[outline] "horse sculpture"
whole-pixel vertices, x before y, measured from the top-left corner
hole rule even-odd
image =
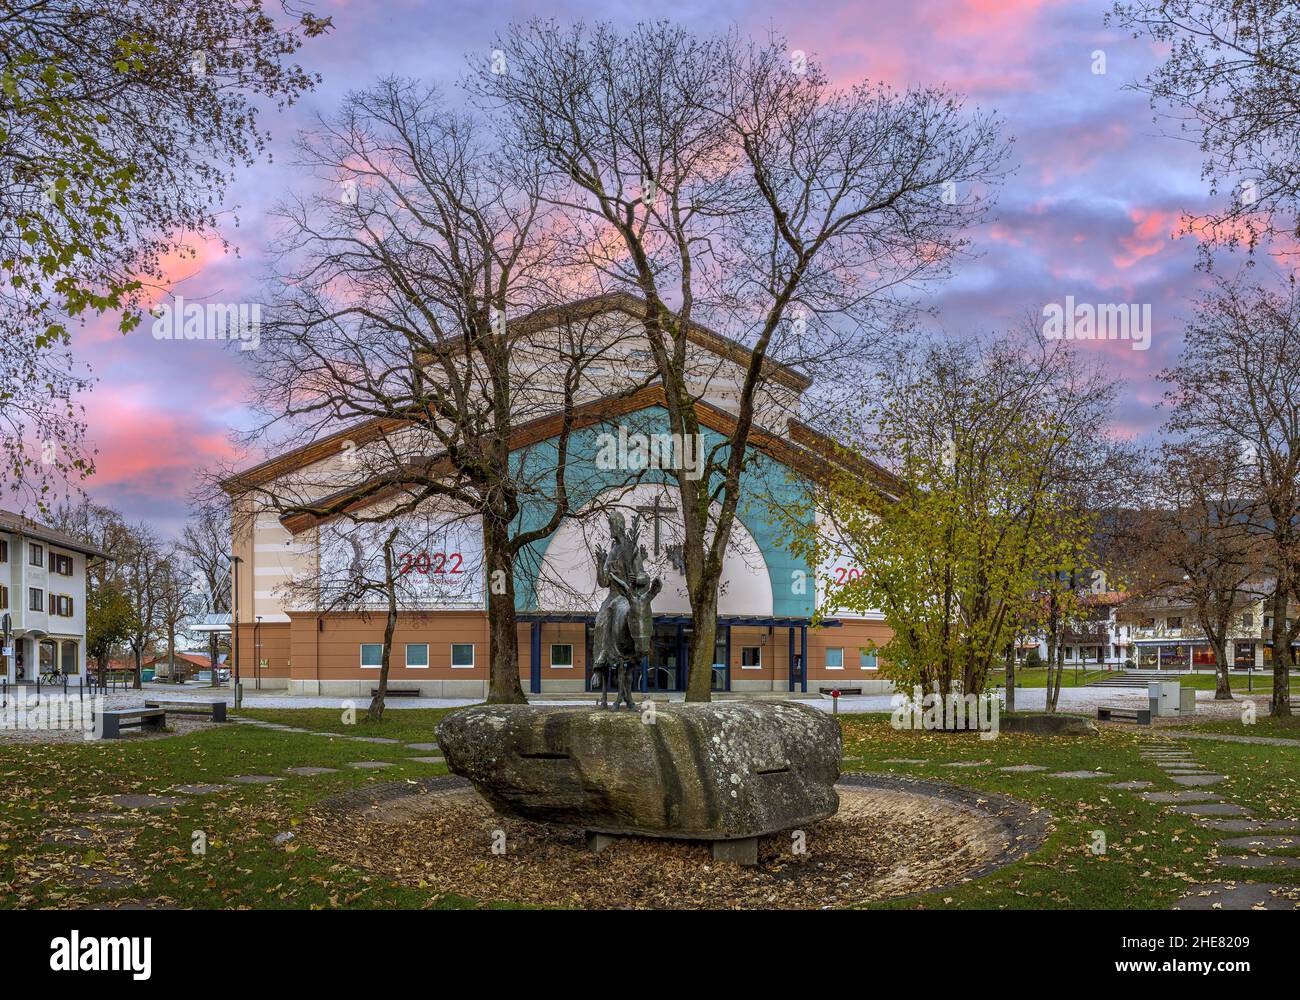
[[[640,518],[634,517],[630,532],[621,513],[615,511],[608,514],[612,540],[610,549],[596,548],[598,585],[609,590],[597,614],[593,643],[592,679],[599,671],[602,695],[600,708],[608,708],[608,694],[611,671],[617,671],[618,690],[613,707],[615,711],[624,703],[630,711],[635,709],[631,695],[632,667],[650,654],[653,626],[651,601],[662,589],[662,581],[658,578],[651,579],[644,566],[647,553],[638,543]]]

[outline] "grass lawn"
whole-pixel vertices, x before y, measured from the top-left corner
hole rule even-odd
[[[1196,826],[1191,819],[1139,798],[1138,793],[1106,788],[1102,779],[1052,779],[1050,772],[1000,773],[999,766],[1038,764],[1057,770],[1102,770],[1115,775],[1103,781],[1152,780],[1157,788],[1172,789],[1156,765],[1137,753],[1138,739],[1159,736],[1158,731],[1130,732],[1106,729],[1097,737],[1050,738],[1004,733],[995,740],[981,741],[977,735],[895,731],[882,716],[841,716],[845,737],[846,770],[894,773],[935,779],[1019,797],[1052,811],[1055,827],[1044,846],[1031,857],[957,889],[885,905],[892,907],[1027,908],[1168,908],[1191,884],[1223,877],[1209,860],[1215,839],[1230,836]],[[1300,755],[1274,747],[1198,741],[1189,744],[1199,761],[1229,778],[1213,790],[1265,818],[1300,818]],[[1090,849],[1096,829],[1106,833],[1107,852],[1096,856]],[[943,763],[959,760],[988,761],[978,768],[946,768]],[[926,759],[923,765],[887,764],[889,758]],[[1260,880],[1299,881],[1275,871]],[[1258,877],[1243,871],[1241,880]]]
[[[332,732],[357,736],[379,736],[411,742],[434,742],[437,723],[453,709],[400,709],[386,708],[382,721],[373,723],[366,720],[366,702],[362,701],[355,712],[354,722],[345,722],[343,710],[330,708],[267,710],[242,709],[238,714],[244,717],[309,729],[316,732]]]
[[[1226,734],[1244,736],[1275,737],[1300,741],[1300,716],[1277,717],[1260,715],[1253,724],[1247,725],[1238,720],[1219,720],[1193,724],[1183,727],[1198,732]]]
[[[1081,669],[1076,673],[1073,667],[1066,666],[1062,681],[1062,687],[1080,687],[1097,680],[1124,677],[1125,671]],[[1169,680],[1178,680],[1181,686],[1202,690],[1216,690],[1216,676],[1208,670],[1200,673],[1184,674],[1169,674]],[[1022,669],[1016,671],[1017,688],[1046,688],[1046,668],[1036,669]],[[1272,685],[1271,675],[1263,671],[1256,671],[1253,678],[1253,694],[1268,694]],[[1247,674],[1234,672],[1230,676],[1230,685],[1233,691],[1247,692],[1252,680]],[[1005,670],[990,671],[990,685],[1005,685]],[[1292,687],[1300,687],[1300,676],[1292,675]],[[1145,687],[1147,678],[1134,681],[1135,686]]]
[[[431,754],[403,747],[273,731],[234,724],[161,740],[43,745],[0,743],[0,907],[75,907],[121,899],[148,899],[185,907],[327,908],[332,906],[399,908],[471,905],[466,901],[399,886],[289,844],[277,846],[272,838],[292,828],[303,811],[322,798],[367,782],[399,780],[446,773],[445,767],[406,760]],[[305,765],[339,768],[338,773],[307,778],[291,776],[270,785],[235,785],[227,791],[191,798],[172,810],[134,811],[134,826],[101,818],[114,810],[109,797],[125,793],[165,794],[177,784],[219,783],[236,774],[282,774],[286,768]],[[435,713],[410,710],[377,727],[356,726],[352,733],[431,741]],[[84,884],[85,871],[128,874],[141,884],[114,888]],[[91,831],[96,839],[73,847],[41,842],[43,838],[72,828]],[[302,717],[313,713],[282,712],[278,721],[306,721],[324,731],[330,720]],[[377,771],[349,768],[348,761],[391,760],[394,766]],[[191,853],[196,830],[207,835],[206,856]],[[32,877],[33,871],[50,875],[41,882]],[[327,711],[339,725],[340,712]]]
[[[0,743],[0,907],[75,907],[122,900],[150,900],[184,907],[355,908],[465,907],[475,902],[389,882],[294,843],[275,844],[317,800],[361,784],[445,773],[445,768],[408,759],[429,754],[397,744],[377,744],[232,724],[163,740],[51,745]],[[987,742],[972,734],[951,735],[894,731],[884,715],[840,715],[845,737],[846,769],[924,777],[1022,798],[1053,813],[1053,829],[1042,850],[975,883],[886,906],[932,908],[1167,907],[1192,884],[1221,877],[1210,859],[1220,836],[1127,791],[1104,788],[1102,779],[1070,780],[1039,773],[1003,774],[999,766],[1037,762],[1053,770],[1100,769],[1116,775],[1103,780],[1147,779],[1166,789],[1159,768],[1138,756],[1137,740],[1159,736],[1159,731],[1106,731],[1094,738],[1049,738],[1006,734]],[[1300,817],[1300,755],[1288,748],[1200,740],[1186,743],[1201,762],[1231,777],[1213,790],[1265,817]],[[390,710],[382,723],[347,726],[337,709],[249,710],[244,715],[324,731],[430,743],[441,710]],[[339,773],[247,786],[191,798],[172,810],[123,812],[132,822],[112,822],[110,796],[125,793],[167,794],[176,784],[221,783],[236,774],[281,774],[290,766],[339,767]],[[110,886],[87,883],[87,873],[124,874],[137,884]],[[390,760],[395,765],[377,772],[348,768],[347,761]],[[94,837],[71,846],[42,841],[63,839],[75,827]],[[1094,830],[1106,833],[1107,852],[1096,856],[1090,849]],[[196,830],[207,835],[206,856],[191,853]],[[981,760],[979,767],[958,769],[941,766],[953,760]],[[922,758],[922,765],[885,764],[889,758]],[[1286,881],[1287,873],[1272,871],[1258,877]]]

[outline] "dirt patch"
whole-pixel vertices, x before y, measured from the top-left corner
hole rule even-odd
[[[807,908],[840,907],[912,895],[969,881],[1036,848],[1045,834],[1049,817],[1014,799],[984,795],[937,783],[866,775],[847,775],[837,787],[842,801],[838,815],[803,832],[802,842],[791,834],[776,834],[760,840],[758,866],[746,867],[711,860],[708,844],[624,837],[598,856],[586,850],[584,832],[501,817],[465,783],[455,778],[432,778],[413,785],[397,783],[355,791],[326,802],[299,827],[299,839],[336,858],[401,882],[475,899],[585,908]]]

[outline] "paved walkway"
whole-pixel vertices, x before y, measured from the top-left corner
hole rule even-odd
[[[1265,869],[1300,870],[1300,858],[1278,853],[1300,843],[1293,836],[1267,836],[1263,833],[1300,833],[1300,820],[1261,821],[1254,818],[1249,810],[1208,789],[1225,780],[1227,776],[1212,773],[1192,757],[1192,751],[1168,739],[1151,736],[1139,743],[1141,756],[1161,769],[1169,783],[1184,786],[1177,790],[1137,791],[1145,800],[1167,804],[1171,810],[1190,816],[1195,824],[1210,829],[1239,835],[1223,839],[1218,845],[1231,851],[1217,855],[1216,862],[1226,870],[1224,880],[1192,887],[1172,908],[1181,910],[1238,909],[1300,909],[1300,885],[1237,880],[1233,873]],[[1163,737],[1179,737],[1181,733],[1165,732]]]

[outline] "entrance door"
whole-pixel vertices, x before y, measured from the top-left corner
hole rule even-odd
[[[675,625],[655,625],[654,635],[647,686],[649,690],[662,691],[685,690],[685,666],[689,662],[690,642],[690,629],[682,628],[681,650],[678,643],[679,627]]]

